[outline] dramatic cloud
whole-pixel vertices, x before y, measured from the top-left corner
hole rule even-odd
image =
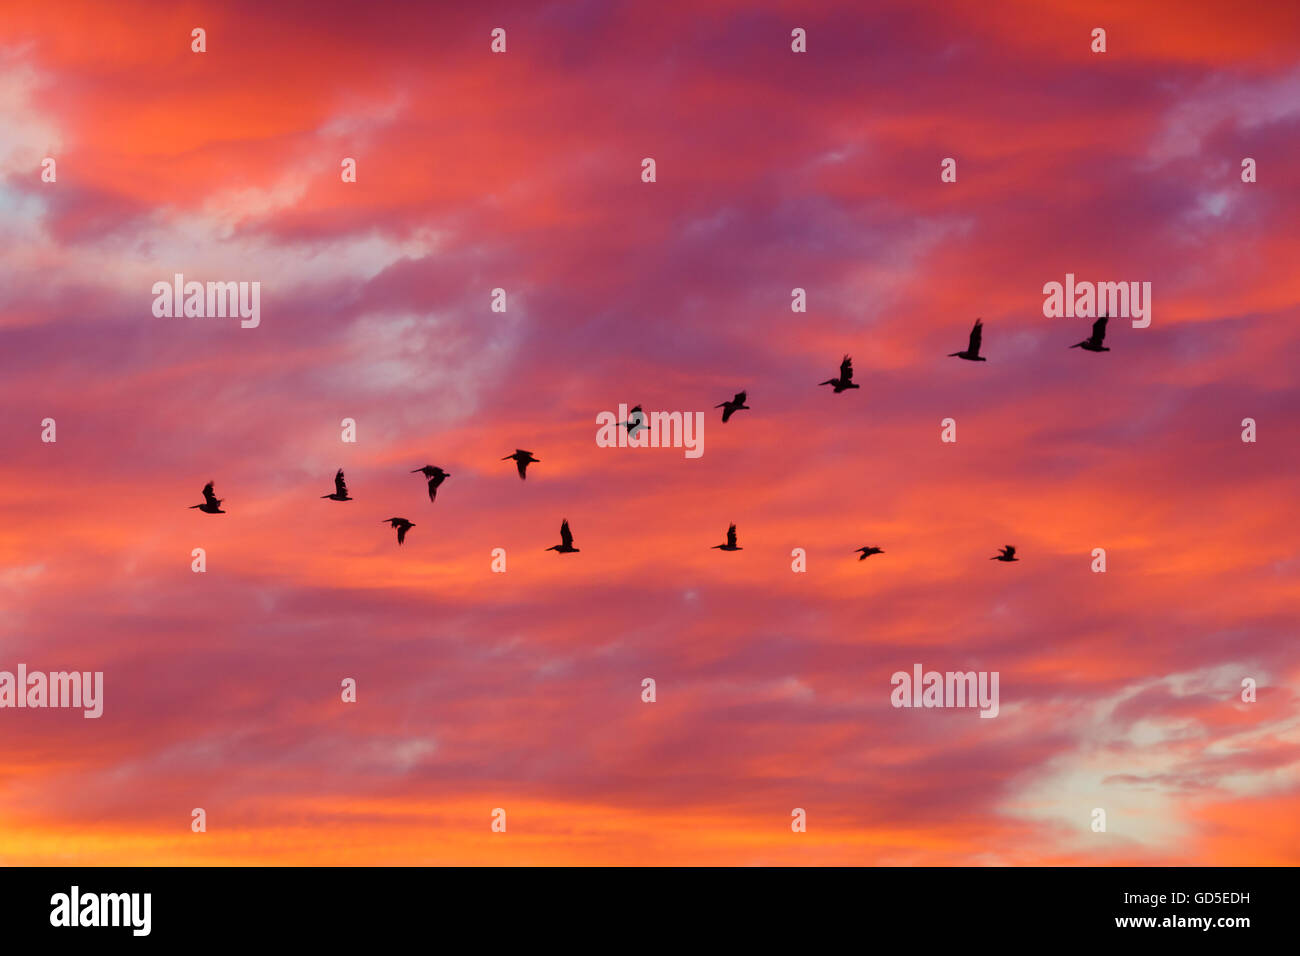
[[[0,709],[0,859],[7,863],[1298,864],[1300,645],[1296,644],[1300,332],[1297,11],[1188,10],[1185,4],[722,3],[441,5],[249,3],[201,9],[153,4],[7,5],[0,33],[0,666],[104,671],[105,712]],[[1042,286],[1065,276],[1153,283],[1152,326],[1112,320],[1104,356],[1073,350],[1089,320],[1043,318]],[[596,414],[621,405],[707,413],[704,454],[597,447]],[[890,707],[892,673],[925,668],[1001,673],[1001,713]],[[260,281],[262,322],[153,316],[151,285],[179,273],[197,281]],[[986,364],[949,359],[982,316]],[[430,462],[452,473],[433,505],[413,468]],[[860,391],[818,388],[849,352]],[[222,517],[189,510],[210,478],[226,501]],[[723,426],[713,406],[744,388],[751,406]],[[507,455],[519,447],[541,458],[521,484]],[[547,554],[568,517],[581,553]],[[354,502],[321,501],[343,466]],[[384,517],[417,522],[400,550]],[[712,551],[736,521],[744,551]],[[1107,27],[1109,53],[1090,53],[1090,30]],[[492,808],[508,810],[508,835],[489,833]],[[1017,564],[988,561],[1004,542],[1018,546]],[[508,29],[508,53],[488,51],[494,26]],[[208,53],[189,52],[193,27],[207,29]],[[940,183],[942,158],[958,160],[958,182]],[[793,27],[808,30],[808,53],[790,52]],[[207,810],[208,832],[190,833],[192,808]],[[794,807],[808,810],[808,833],[790,832]],[[340,442],[342,419],[356,419],[358,442]],[[952,417],[959,441],[940,443],[940,421]],[[790,311],[793,288],[807,289],[807,313]],[[657,680],[657,702],[641,703],[642,678]],[[1107,549],[1107,573],[1091,572],[1093,548]],[[657,182],[641,182],[642,158],[656,158]],[[1242,419],[1257,420],[1258,442],[1241,442]],[[507,550],[508,572],[491,572],[492,549]]]

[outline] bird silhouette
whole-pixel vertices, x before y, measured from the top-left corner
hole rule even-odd
[[[818,385],[832,385],[834,393],[838,394],[847,389],[856,389],[861,387],[852,382],[853,371],[851,357],[846,354],[841,361],[839,377],[823,381]]]
[[[420,468],[412,470],[412,473],[421,473],[428,481],[428,491],[430,502],[434,501],[438,487],[451,475],[443,471],[441,467],[427,465]]]
[[[568,520],[563,519],[560,531],[561,539],[561,544],[551,547],[545,550],[563,553],[577,553],[580,549],[573,547],[573,536],[570,530]]]
[[[736,551],[744,549],[737,545],[737,538],[736,523],[731,523],[727,532],[727,543],[714,546],[710,549],[719,549],[729,551]]]
[[[1108,315],[1102,315],[1093,323],[1090,338],[1069,347],[1073,348],[1080,348],[1093,352],[1102,352],[1111,350],[1102,344],[1105,336],[1108,319]]]
[[[882,548],[872,546],[866,546],[856,550],[854,553],[861,553],[860,561],[864,560],[869,556],[875,554],[884,553]]]
[[[204,486],[202,494],[205,500],[202,504],[189,506],[190,509],[199,509],[201,512],[211,514],[222,514],[226,513],[220,507],[221,503],[225,500],[216,498],[214,494],[214,482],[210,481]]]
[[[982,319],[977,319],[971,331],[967,350],[954,353],[949,353],[949,357],[957,357],[971,361],[987,361],[979,353],[982,341]]]
[[[1007,545],[1000,549],[1000,554],[989,559],[1005,562],[1019,561],[1015,556],[1016,548],[1010,545]]]
[[[733,399],[715,406],[715,408],[723,408],[722,422],[726,423],[735,411],[750,409],[745,403],[747,396],[746,391],[742,391],[735,394]]]
[[[335,484],[335,493],[320,497],[337,501],[348,501],[352,500],[348,495],[343,470],[340,468],[337,472],[334,480]]]
[[[646,416],[642,410],[642,406],[638,404],[631,409],[628,414],[628,421],[618,423],[618,425],[625,427],[630,435],[634,435],[641,429],[646,427],[645,422]]]
[[[506,456],[501,460],[508,460],[512,459],[516,461],[519,478],[522,480],[526,480],[526,469],[528,464],[541,461],[535,458],[530,451],[516,449],[516,453]]]
[[[389,519],[385,519],[380,523],[389,523],[397,532],[397,539],[399,546],[404,543],[406,532],[416,525],[405,518],[397,517],[393,517]]]

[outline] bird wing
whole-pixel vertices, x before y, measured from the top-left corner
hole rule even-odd
[[[853,373],[852,364],[850,356],[845,355],[840,366],[840,379],[846,383],[851,381]]]
[[[210,481],[204,486],[203,495],[205,499],[205,503],[212,504],[216,504],[217,500],[214,493],[214,481]]]
[[[1104,339],[1109,316],[1103,315],[1097,319],[1092,326],[1091,339],[1092,343],[1099,346]]]
[[[335,477],[336,493],[342,496],[346,496],[347,490],[343,470],[339,469]]]
[[[562,547],[570,547],[573,541],[573,537],[566,518],[562,523],[560,531],[562,543]]]
[[[970,333],[968,351],[973,354],[978,353],[982,342],[982,320],[977,320]]]
[[[740,391],[734,396],[733,403],[738,406],[744,404],[748,394],[744,391]]]
[[[727,543],[729,547],[735,547],[737,540],[737,533],[736,526],[733,522],[729,527],[727,534]]]
[[[1006,556],[1010,557],[1014,556],[1016,550],[1014,546],[1006,545],[1004,549]]]
[[[411,525],[406,524],[397,525],[397,536],[399,545],[403,543],[405,535],[410,526]]]
[[[521,456],[516,459],[517,469],[518,474],[521,479],[526,479],[526,468],[528,463],[529,463],[527,458]]]

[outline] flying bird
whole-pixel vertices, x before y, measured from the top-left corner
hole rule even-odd
[[[1108,319],[1108,315],[1102,315],[1093,323],[1090,338],[1069,347],[1073,348],[1080,348],[1093,352],[1102,352],[1111,350],[1102,344],[1105,336]]]
[[[857,549],[854,553],[861,553],[860,561],[864,560],[869,556],[875,554],[884,553],[882,548],[872,546],[868,546]]]
[[[197,508],[203,513],[214,514],[222,514],[226,513],[220,507],[221,503],[225,500],[216,498],[214,494],[214,481],[209,481],[204,487],[202,493],[205,500],[202,504],[188,506],[192,509]]]
[[[443,471],[441,467],[426,465],[421,468],[412,470],[412,473],[421,473],[428,481],[428,492],[430,501],[434,501],[438,487],[442,484],[443,481],[450,477],[450,474]]]
[[[404,543],[405,535],[415,524],[404,518],[398,517],[393,517],[380,523],[389,523],[397,532],[397,539],[399,546]]]
[[[551,547],[545,550],[552,551],[556,551],[560,553],[577,553],[580,549],[573,547],[573,536],[570,530],[568,520],[563,519],[560,531],[561,539],[561,544]]]
[[[636,434],[638,430],[645,427],[646,417],[640,404],[631,409],[628,415],[628,421],[617,424],[625,427],[630,435]]]
[[[519,478],[522,480],[526,480],[526,469],[528,464],[541,461],[533,457],[531,451],[521,450],[517,450],[514,454],[506,456],[501,460],[508,460],[512,459],[516,461]]]
[[[1005,562],[1019,561],[1015,556],[1016,548],[1010,545],[1007,545],[1000,549],[1000,554],[989,559]]]
[[[727,532],[727,543],[714,546],[710,549],[719,549],[729,551],[734,551],[743,550],[737,544],[737,533],[735,523],[731,523]]]
[[[949,357],[957,357],[971,361],[986,361],[986,358],[979,355],[982,339],[982,319],[977,319],[971,331],[967,350],[954,353],[949,353]]]
[[[348,501],[352,500],[348,495],[343,470],[340,468],[337,472],[334,480],[335,484],[335,493],[320,497],[338,501]]]
[[[715,406],[715,408],[723,408],[722,422],[726,423],[734,412],[741,410],[747,410],[750,408],[745,403],[747,396],[746,391],[742,391],[735,394],[733,399]]]
[[[851,357],[846,354],[841,361],[839,377],[823,381],[818,385],[832,385],[834,393],[838,394],[847,389],[856,389],[861,387],[852,382],[853,371]]]

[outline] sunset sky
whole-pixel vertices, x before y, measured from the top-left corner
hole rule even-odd
[[[993,864],[1300,864],[1300,271],[1300,10],[1295,3],[961,2],[159,3],[0,2],[0,669],[103,671],[105,711],[0,709],[0,864]],[[1072,350],[1091,320],[1043,317],[1043,285],[1065,277],[1153,284],[1151,327],[1111,320],[1104,355]],[[703,454],[596,446],[596,416],[622,404],[706,414]],[[999,671],[1001,713],[890,707],[891,674],[925,669]],[[152,284],[178,273],[197,281],[260,281],[262,320],[154,317]],[[848,352],[862,388],[838,396],[821,386]],[[452,473],[431,504],[414,469],[429,462]],[[952,359],[982,316],[985,364]],[[722,425],[713,407],[744,388],[751,408]],[[211,478],[228,514],[190,511]],[[521,483],[506,456],[519,447],[541,458]],[[343,467],[354,502],[321,501]],[[550,553],[566,517],[581,553]],[[744,551],[713,551],[735,521]],[[416,522],[400,549],[385,517]],[[988,561],[1005,542],[1017,545],[1018,564]],[[939,181],[943,158],[957,159],[957,183]],[[1107,53],[1090,52],[1093,28],[1107,30]],[[807,313],[790,311],[793,288],[807,289]],[[342,158],[356,158],[357,182],[340,181]],[[956,419],[957,443],[940,442],[942,419]],[[494,27],[507,30],[507,53],[490,52]],[[807,833],[791,832],[792,809],[807,810]]]

